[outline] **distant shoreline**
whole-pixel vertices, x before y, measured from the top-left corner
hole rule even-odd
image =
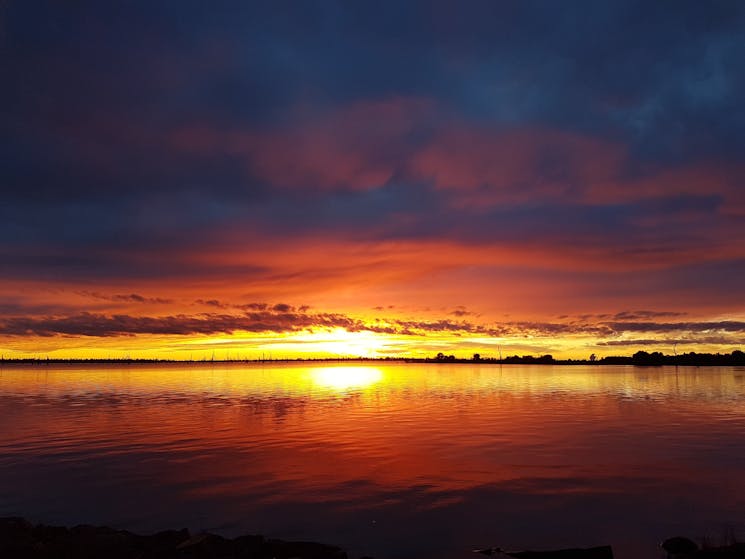
[[[309,363],[338,363],[342,362],[365,363],[389,363],[394,362],[411,363],[458,364],[510,365],[514,364],[527,365],[623,365],[646,366],[745,366],[745,352],[736,350],[729,354],[687,353],[676,355],[665,355],[659,352],[648,353],[640,351],[631,356],[610,356],[594,359],[554,359],[551,355],[535,356],[513,356],[502,358],[481,357],[477,354],[470,358],[458,358],[453,355],[440,354],[431,358],[397,357],[344,357],[253,359],[211,359],[193,360],[163,359],[101,358],[0,358],[0,366],[7,365],[95,364],[125,364],[129,365],[170,364],[187,365],[226,364]]]

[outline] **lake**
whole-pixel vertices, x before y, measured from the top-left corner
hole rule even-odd
[[[745,368],[594,366],[540,366],[471,364],[307,363],[139,365],[5,365],[0,371],[0,515],[22,515],[36,522],[69,525],[88,522],[143,532],[182,527],[233,536],[246,533],[340,544],[353,558],[366,554],[380,559],[473,557],[472,548],[498,546],[507,549],[550,548],[612,544],[617,558],[658,558],[657,542],[672,535],[707,536],[714,544],[731,534],[745,537]]]

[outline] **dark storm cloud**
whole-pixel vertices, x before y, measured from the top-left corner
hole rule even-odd
[[[267,237],[290,240],[316,231],[349,239],[449,239],[464,242],[521,242],[565,246],[594,243],[633,256],[643,249],[677,254],[734,239],[742,224],[726,212],[743,211],[741,154],[745,148],[745,78],[743,74],[745,7],[735,2],[483,2],[237,3],[225,9],[179,2],[61,3],[11,0],[0,14],[2,69],[0,144],[3,203],[0,207],[0,250],[5,276],[22,279],[193,276],[199,265],[152,253],[214,239],[228,225],[252,242],[258,229]],[[209,267],[214,275],[251,274],[262,266],[249,268]],[[700,289],[706,288],[704,279],[683,278]]]
[[[587,336],[610,337],[628,333],[648,332],[655,333],[693,332],[698,334],[711,332],[728,333],[745,333],[745,323],[736,321],[659,323],[655,322],[592,322],[588,321],[574,322],[539,322],[513,321],[489,324],[482,324],[465,321],[440,320],[436,321],[407,321],[395,320],[391,321],[399,333],[430,332],[458,332],[484,335],[497,337],[510,336],[524,337],[541,336],[583,335]]]
[[[179,315],[156,317],[125,315],[108,315],[85,312],[68,316],[34,318],[26,317],[0,318],[0,334],[11,336],[53,336],[57,335],[105,337],[145,334],[166,335],[182,335],[193,334],[206,335],[222,333],[229,334],[237,331],[285,333],[315,328],[344,328],[349,331],[358,331],[366,328],[361,322],[342,315],[321,313],[311,315],[303,313],[281,312],[255,312],[242,315],[217,314]]]
[[[10,317],[0,318],[0,334],[12,336],[47,336],[62,335],[102,337],[154,334],[170,335],[232,333],[237,331],[282,333],[318,328],[343,328],[349,331],[371,331],[379,333],[411,335],[425,333],[475,333],[489,335],[499,335],[513,329],[514,325],[497,329],[464,321],[456,322],[445,319],[434,321],[404,321],[394,320],[388,325],[377,322],[369,324],[342,314],[295,312],[291,306],[277,303],[265,311],[247,312],[241,315],[205,313],[197,315],[178,315],[154,317],[119,314],[111,315],[83,312],[74,315],[43,317]]]
[[[386,322],[375,321],[369,323],[338,313],[309,313],[305,311],[281,310],[288,305],[277,304],[268,311],[247,312],[239,315],[229,314],[201,313],[197,315],[137,316],[122,314],[110,315],[86,312],[70,315],[40,317],[14,316],[0,318],[0,334],[11,336],[75,336],[110,337],[148,334],[157,335],[191,335],[230,334],[237,332],[260,332],[283,333],[320,329],[343,328],[350,332],[367,331],[386,334],[411,335],[446,334],[463,335],[469,334],[491,337],[548,337],[564,335],[607,337],[643,332],[656,333],[681,333],[694,334],[680,339],[678,343],[733,343],[730,338],[712,336],[711,333],[738,334],[745,332],[745,323],[734,321],[706,322],[656,323],[619,322],[595,323],[508,322],[497,324],[482,324],[444,319],[427,321],[390,320]],[[608,340],[599,344],[611,346],[654,344],[660,340]]]

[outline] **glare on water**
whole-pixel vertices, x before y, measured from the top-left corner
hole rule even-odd
[[[326,387],[340,391],[344,391],[353,388],[364,388],[382,381],[384,375],[378,367],[352,366],[338,367],[321,367],[309,370],[309,372],[314,383],[321,387]]]

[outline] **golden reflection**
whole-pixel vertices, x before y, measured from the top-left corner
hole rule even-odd
[[[338,391],[343,391],[355,388],[365,388],[383,381],[383,374],[380,369],[373,367],[364,367],[354,366],[352,367],[328,367],[313,369],[310,372],[313,383],[318,386]]]
[[[0,392],[9,391],[16,394],[35,393],[42,385],[45,394],[56,396],[85,393],[150,395],[154,393],[207,394],[223,397],[242,397],[249,395],[270,398],[278,392],[290,395],[313,395],[314,390],[342,391],[379,385],[387,392],[409,391],[419,394],[480,394],[501,393],[538,395],[555,393],[622,396],[626,398],[645,398],[673,394],[684,397],[709,399],[726,396],[742,403],[743,373],[735,369],[683,367],[642,368],[627,366],[545,366],[446,364],[422,363],[341,364],[292,362],[284,363],[207,363],[145,365],[89,364],[51,364],[0,366]]]

